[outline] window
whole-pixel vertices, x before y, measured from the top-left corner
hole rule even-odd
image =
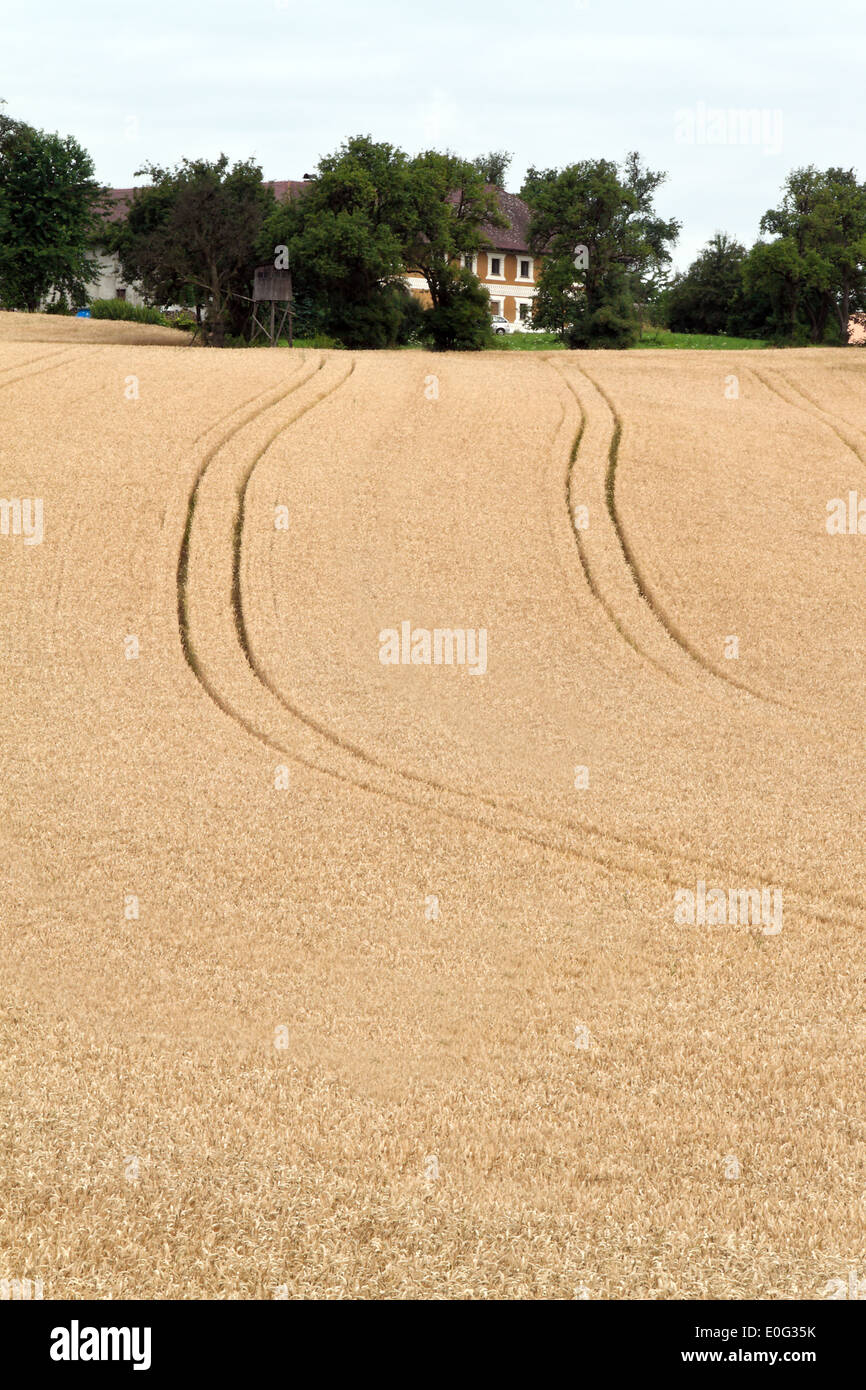
[[[498,299],[490,299],[490,311],[493,316],[502,316],[502,301]]]
[[[518,271],[517,280],[524,281],[532,282],[534,277],[534,262],[533,258],[520,258],[518,262]]]
[[[125,301],[127,292],[126,287],[117,286],[116,291],[116,297],[118,300]]]
[[[489,277],[503,278],[502,265],[502,258],[499,256],[491,256],[489,259],[489,268],[488,273]]]
[[[521,324],[531,321],[531,305],[525,302],[519,303],[519,316]]]
[[[467,254],[462,257],[463,266],[475,275],[477,272],[477,256],[473,254]]]

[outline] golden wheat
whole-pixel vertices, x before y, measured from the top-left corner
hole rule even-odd
[[[826,503],[866,484],[866,361],[850,352],[435,355],[198,351],[168,330],[0,314],[0,496],[42,500],[42,543],[0,534],[3,711],[2,1058],[5,1097],[0,1276],[43,1278],[46,1298],[809,1298],[866,1261],[863,1090],[864,879],[858,825],[864,802],[862,536],[827,534]],[[684,924],[675,917],[676,894],[709,888],[782,890],[784,926]],[[486,630],[488,667],[381,663],[382,631]]]

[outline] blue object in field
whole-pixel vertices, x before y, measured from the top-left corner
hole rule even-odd
[[[91,317],[91,313],[89,309],[84,309],[77,311],[75,316],[87,318]]]

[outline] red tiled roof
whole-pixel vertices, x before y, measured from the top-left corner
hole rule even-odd
[[[487,223],[482,224],[481,230],[484,238],[495,250],[508,251],[529,251],[528,231],[530,218],[530,209],[520,197],[488,184],[487,190],[496,194],[500,209],[511,224],[505,227],[497,227]],[[459,194],[455,193],[450,196],[450,201],[457,202]]]
[[[530,250],[528,235],[530,211],[526,203],[517,195],[498,189],[497,194],[500,209],[509,220],[510,226],[500,228],[485,224],[482,229],[484,236],[495,249],[506,251],[526,251]],[[109,222],[118,222],[126,216],[135,188],[108,190],[108,210],[106,216]],[[296,196],[309,186],[310,180],[273,180],[265,182],[273,191],[276,199],[280,201]]]
[[[281,181],[266,181],[266,185],[273,189],[275,198],[279,201],[283,201],[287,196],[292,197],[296,196],[308,186],[311,180],[283,180]]]
[[[136,188],[108,189],[106,201],[107,206],[106,219],[110,222],[116,222],[122,220],[126,215]],[[265,185],[272,189],[277,200],[282,201],[288,196],[295,196],[307,186],[310,181],[300,180],[284,180],[282,181],[265,181]]]
[[[483,229],[484,234],[497,250],[516,251],[529,251],[529,233],[530,210],[527,204],[517,195],[496,189],[500,209],[509,220],[510,226],[502,228],[485,225]]]
[[[105,201],[107,205],[106,220],[110,222],[117,222],[122,220],[127,214],[130,201],[135,191],[134,187],[124,189],[108,189]]]

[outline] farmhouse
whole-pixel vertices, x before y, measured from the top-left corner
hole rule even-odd
[[[491,315],[503,315],[510,323],[530,321],[541,259],[533,256],[529,246],[530,207],[518,196],[496,189],[500,209],[509,222],[507,227],[484,226],[483,232],[490,249],[465,259],[465,264],[489,290]],[[425,278],[417,273],[409,273],[405,279],[413,292],[429,303],[429,295]]]
[[[126,283],[119,262],[116,257],[100,247],[96,251],[97,277],[87,285],[88,299],[121,299],[140,306],[145,302],[137,287]],[[108,221],[114,223],[121,221],[126,215],[134,190],[133,188],[108,190],[108,209],[106,215]]]
[[[530,250],[528,234],[530,214],[527,204],[517,195],[497,189],[498,205],[510,224],[506,228],[486,226],[483,230],[488,249],[466,259],[466,264],[489,290],[491,315],[502,315],[511,323],[527,321],[531,318],[532,304],[535,297],[539,263]],[[117,258],[104,250],[97,252],[98,272],[96,279],[88,286],[88,298],[120,298],[138,306],[145,302],[138,288],[126,282]],[[108,220],[116,223],[125,217],[134,192],[134,188],[110,189]],[[307,187],[308,180],[282,180],[269,182],[278,201],[297,196]],[[426,303],[430,302],[426,279],[412,268],[407,268],[406,282],[411,291]]]
[[[126,282],[118,259],[103,248],[98,248],[96,255],[98,270],[97,276],[87,287],[88,298],[122,299],[136,305],[142,305],[145,301],[138,287]],[[135,188],[109,189],[107,201],[107,221],[114,223],[122,221],[127,214]],[[294,196],[306,186],[306,181],[272,181],[270,185],[278,201]]]

